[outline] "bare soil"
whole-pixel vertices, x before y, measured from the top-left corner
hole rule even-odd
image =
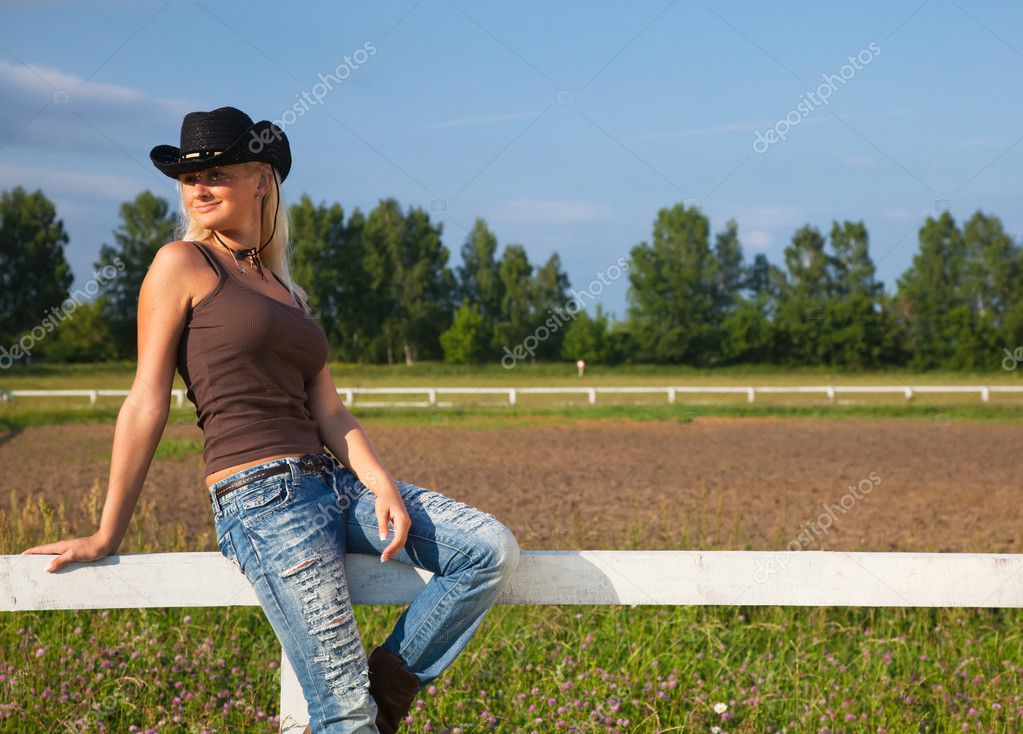
[[[810,549],[1005,552],[1021,552],[1020,479],[1023,474],[1023,426],[1009,423],[896,419],[699,418],[693,423],[580,421],[567,424],[512,424],[498,428],[460,425],[410,426],[361,421],[392,477],[439,491],[496,515],[514,531],[523,549],[590,548]],[[0,506],[8,505],[11,488],[22,498],[37,493],[75,509],[96,480],[106,491],[114,426],[74,424],[31,428],[0,436]],[[153,461],[141,497],[155,502],[160,523],[182,523],[189,537],[202,538],[213,525],[198,452],[180,458]],[[203,440],[196,427],[168,426],[163,440]]]

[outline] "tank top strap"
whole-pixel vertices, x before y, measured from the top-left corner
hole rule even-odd
[[[221,277],[225,276],[221,269],[221,266],[217,259],[209,253],[204,244],[195,241],[191,241],[203,255],[217,274]]]
[[[267,268],[266,270],[271,273],[276,280],[291,294],[294,301],[297,306],[302,307],[303,305],[296,294],[294,294],[285,282],[275,273]]]

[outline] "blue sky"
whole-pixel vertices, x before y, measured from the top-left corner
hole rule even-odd
[[[177,144],[181,119],[186,112],[233,104],[257,119],[277,120],[290,138],[295,163],[283,192],[291,203],[303,195],[367,212],[384,196],[432,211],[456,266],[460,247],[476,216],[485,218],[503,245],[521,242],[537,265],[557,250],[574,288],[581,290],[638,242],[649,241],[656,211],[679,202],[696,203],[709,215],[714,233],[735,216],[747,259],[762,251],[777,265],[794,230],[808,222],[827,232],[833,219],[865,220],[880,276],[890,291],[917,251],[916,232],[925,217],[947,207],[960,222],[978,209],[1000,216],[1014,237],[1023,232],[1017,172],[1023,158],[1023,11],[1019,3],[936,0],[901,2],[522,2],[255,3],[172,0],[168,2],[3,2],[0,9],[0,189],[40,187],[55,202],[71,237],[68,253],[79,287],[90,275],[101,244],[111,242],[120,204],[145,189],[173,199],[173,184],[150,164],[147,152],[158,143]],[[599,300],[620,318],[625,316],[627,281],[623,278],[604,288]]]

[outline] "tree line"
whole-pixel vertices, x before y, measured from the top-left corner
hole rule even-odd
[[[890,295],[877,278],[863,221],[834,221],[826,233],[808,223],[795,231],[779,265],[760,253],[746,260],[735,219],[713,234],[706,214],[680,203],[657,211],[650,241],[641,241],[600,274],[601,289],[619,277],[627,281],[627,317],[613,320],[596,302],[595,278],[586,289],[573,289],[556,252],[543,263],[531,263],[523,244],[498,245],[497,236],[479,217],[461,245],[461,264],[453,269],[441,237],[443,225],[419,207],[402,208],[394,198],[383,199],[366,215],[356,207],[347,218],[341,204],[316,204],[306,194],[289,209],[294,255],[291,275],[309,292],[312,314],[327,334],[334,360],[387,363],[435,360],[459,363],[576,360],[607,364],[636,363],[683,364],[704,367],[743,364],[826,366],[855,369],[901,366],[922,369],[996,369],[1023,341],[1023,250],[995,216],[978,211],[960,225],[948,211],[927,218],[918,231],[918,251]],[[16,187],[0,196],[0,368],[25,359],[60,362],[135,359],[137,292],[157,249],[175,238],[175,207],[147,190],[121,205],[112,245],[103,243],[84,293],[69,291],[73,278],[64,254],[69,239],[53,205],[42,192]]]

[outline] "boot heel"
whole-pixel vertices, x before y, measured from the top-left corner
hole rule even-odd
[[[378,645],[371,653],[368,659],[370,693],[376,702],[377,710],[376,724],[381,734],[395,734],[409,710],[420,688],[418,679],[404,665],[400,659]]]

